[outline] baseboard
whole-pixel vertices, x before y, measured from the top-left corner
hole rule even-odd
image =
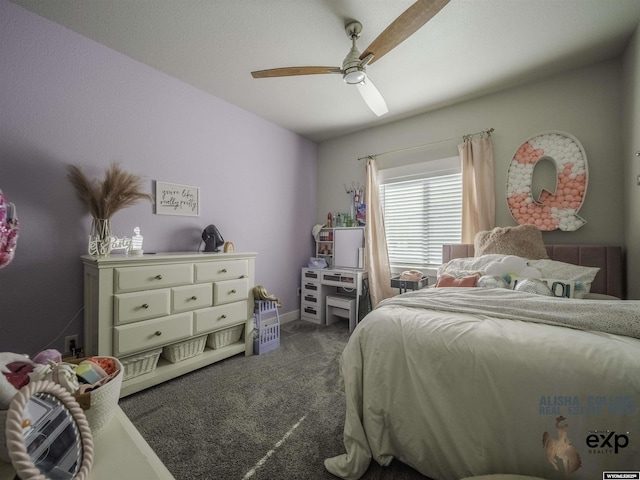
[[[300,310],[298,309],[293,311],[280,315],[280,323],[282,324],[291,322],[300,319]]]

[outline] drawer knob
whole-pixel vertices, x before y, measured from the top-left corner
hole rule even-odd
[[[156,331],[154,335],[157,336],[161,336],[162,334],[162,332],[160,331]]]
[[[196,297],[195,295],[191,297],[191,300],[197,300],[197,295]]]
[[[223,273],[227,273],[227,269],[225,268],[224,268],[220,271]]]
[[[145,303],[144,305],[143,303],[141,307],[145,309],[148,309],[149,308],[149,304]]]
[[[226,319],[227,317],[227,316],[223,314],[220,318],[222,319]]]
[[[236,291],[237,290],[233,289],[228,293],[233,294],[237,293],[236,292]]]
[[[159,274],[155,276],[155,279],[160,280],[163,278],[161,274]]]

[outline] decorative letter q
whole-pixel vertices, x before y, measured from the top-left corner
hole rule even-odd
[[[518,148],[509,166],[507,182],[507,202],[512,217],[520,224],[532,224],[544,231],[559,229],[563,231],[575,231],[587,222],[577,214],[584,201],[588,180],[587,160],[583,147],[577,139],[565,132],[546,132],[531,137]],[[555,192],[550,192],[545,189],[541,191],[538,200],[534,200],[531,192],[534,169],[537,163],[544,159],[551,160],[555,165],[557,174]]]

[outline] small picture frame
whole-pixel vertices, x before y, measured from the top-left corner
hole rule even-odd
[[[200,203],[199,188],[197,187],[160,181],[156,181],[155,192],[156,210],[156,214],[171,215],[194,216],[200,216],[199,207]]]

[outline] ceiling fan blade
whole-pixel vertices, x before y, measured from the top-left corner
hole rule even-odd
[[[313,66],[305,66],[303,67],[290,67],[270,69],[251,72],[252,78],[264,78],[289,76],[321,74],[338,73],[342,73],[341,68],[337,67]]]
[[[372,53],[373,57],[368,64],[372,64],[401,43],[424,25],[444,7],[451,0],[418,0],[390,24],[367,48],[359,58],[362,60]]]
[[[388,112],[388,108],[384,99],[378,90],[368,77],[362,82],[356,85],[358,91],[371,110],[378,116],[382,116]]]

